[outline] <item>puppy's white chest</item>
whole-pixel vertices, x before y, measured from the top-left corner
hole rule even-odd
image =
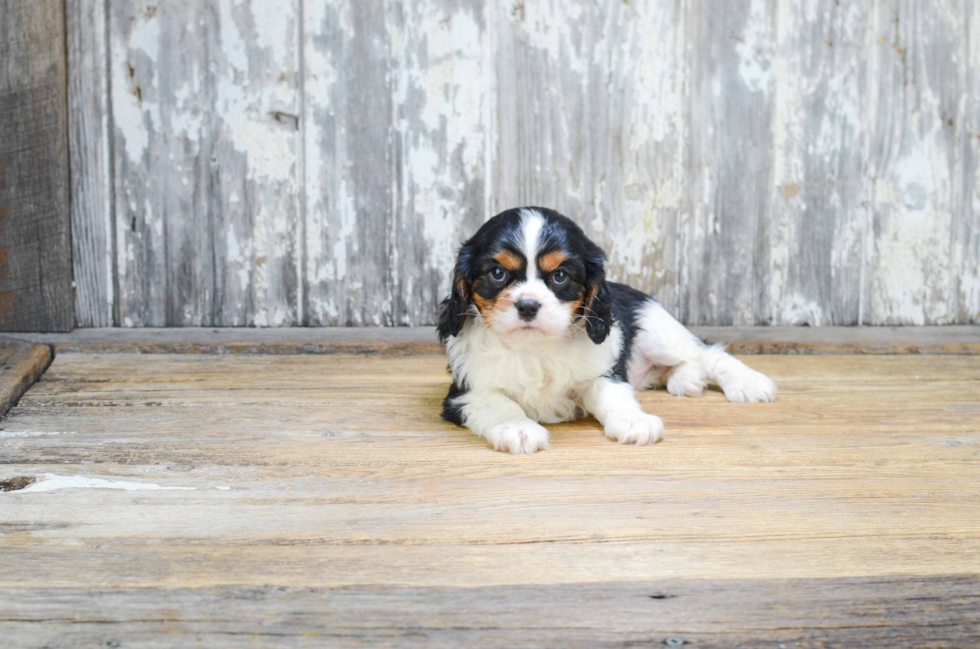
[[[585,336],[552,340],[539,340],[503,341],[490,331],[468,332],[459,341],[467,350],[449,347],[450,361],[454,376],[465,381],[472,391],[488,390],[503,393],[519,404],[531,418],[544,423],[555,423],[576,418],[580,395],[591,381],[606,374],[614,365],[617,359],[621,335],[617,328],[601,345],[596,345]]]

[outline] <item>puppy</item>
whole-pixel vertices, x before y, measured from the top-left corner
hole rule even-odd
[[[635,396],[637,390],[664,385],[675,396],[699,396],[709,380],[717,383],[731,402],[773,402],[778,390],[773,381],[723,351],[721,346],[708,346],[691,333],[652,298],[625,285],[605,281],[605,253],[589,239],[575,223],[553,210],[530,207],[505,211],[489,220],[459,251],[450,295],[439,305],[438,334],[447,351],[453,383],[444,402],[443,417],[482,436],[495,450],[513,453],[532,453],[549,448],[549,432],[538,423],[556,423],[591,414],[601,423],[607,438],[626,444],[651,444],[663,439],[663,420],[642,410]]]

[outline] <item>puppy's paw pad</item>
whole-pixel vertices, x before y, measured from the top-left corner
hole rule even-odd
[[[640,412],[615,417],[606,422],[604,429],[606,437],[624,444],[635,444],[639,445],[655,443],[663,439],[664,433],[663,422],[659,417]]]
[[[723,390],[727,399],[734,403],[749,403],[772,402],[776,400],[778,389],[775,383],[768,377],[761,373],[749,369],[748,372],[741,375],[736,378],[725,383]]]
[[[666,387],[669,393],[678,397],[696,397],[701,395],[706,386],[706,376],[703,368],[700,363],[688,362],[676,367],[669,376]]]
[[[487,436],[488,442],[498,451],[516,454],[530,454],[540,450],[547,450],[549,446],[549,431],[532,420],[527,419],[500,424],[491,428]]]

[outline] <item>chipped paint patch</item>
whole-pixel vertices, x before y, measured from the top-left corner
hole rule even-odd
[[[813,300],[809,300],[802,296],[795,295],[790,297],[779,316],[777,324],[781,325],[808,326],[821,326],[826,323],[821,306]]]

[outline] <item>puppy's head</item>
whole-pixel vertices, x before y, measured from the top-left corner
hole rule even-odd
[[[583,328],[597,345],[605,339],[612,324],[611,302],[605,282],[604,266],[605,254],[572,221],[552,210],[540,208],[521,208],[506,211],[490,219],[460,250],[455,269],[451,295],[441,304],[438,329],[442,341],[459,334],[467,318],[479,315],[485,326],[502,335],[547,338],[564,336]]]

